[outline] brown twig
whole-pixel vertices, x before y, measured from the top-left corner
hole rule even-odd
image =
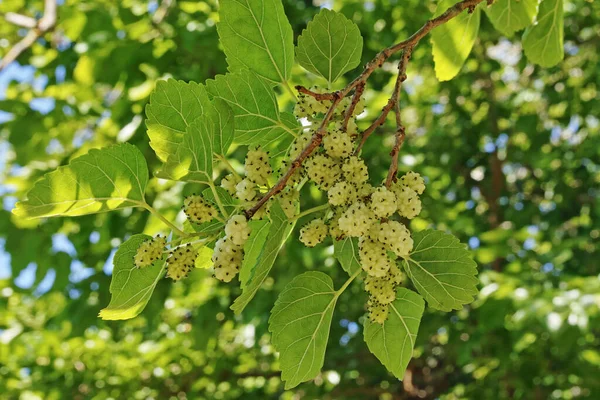
[[[41,37],[56,26],[57,19],[57,5],[56,0],[45,0],[44,7],[44,13],[41,19],[39,19],[26,35],[9,50],[0,61],[0,71],[1,71],[14,61],[25,51],[37,41]],[[24,24],[31,26],[32,18],[16,14],[12,14],[8,13],[5,18],[9,22],[15,23],[19,26],[25,26]]]
[[[327,100],[333,100],[335,97],[335,92],[331,93],[318,93],[311,90],[303,86],[299,85],[298,85],[294,88],[300,93],[305,94],[315,98],[315,99],[320,101]]]
[[[348,108],[345,113],[344,118],[342,122],[341,129],[342,131],[346,132],[349,121],[352,116],[357,105],[360,100],[365,88],[366,84],[363,82],[356,87],[355,92],[352,98],[352,100]]]
[[[408,48],[412,49],[418,44],[420,40],[428,34],[431,30],[455,17],[468,8],[476,6],[484,0],[464,0],[447,9],[447,10],[439,16],[427,21],[423,26],[407,39],[383,50],[376,55],[365,67],[362,73],[342,89],[336,92],[319,94],[309,90],[301,86],[295,86],[300,93],[311,95],[317,99],[329,100],[333,101],[320,126],[314,134],[311,141],[297,158],[293,162],[286,172],[272,188],[251,208],[245,211],[245,215],[249,219],[273,196],[280,192],[286,186],[287,182],[294,173],[302,164],[305,159],[319,146],[322,141],[326,126],[332,117],[334,111],[339,104],[341,100],[360,85],[364,85],[373,72],[382,66],[387,59],[394,54],[400,51]]]
[[[391,160],[385,184],[388,189],[396,179],[396,175],[398,168],[398,160],[399,152],[405,138],[405,128],[402,122],[400,104],[400,94],[403,82],[407,79],[406,73],[407,65],[412,53],[412,47],[409,47],[404,50],[400,61],[398,65],[399,70],[394,92],[392,96],[392,100],[394,104],[396,119],[396,123],[397,127],[395,135],[395,143],[391,151]]]

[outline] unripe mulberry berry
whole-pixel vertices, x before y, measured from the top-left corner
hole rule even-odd
[[[374,193],[375,189],[370,183],[366,182],[365,183],[359,184],[358,185],[357,194],[359,199],[360,198],[364,198],[369,196],[373,193]]]
[[[368,304],[369,320],[374,323],[383,324],[386,320],[388,316],[389,309],[389,305],[384,305],[378,302],[374,299],[370,299],[367,304]]]
[[[234,245],[243,246],[250,236],[251,230],[249,226],[245,216],[241,215],[233,215],[227,222],[225,229],[226,236],[231,240]]]
[[[389,216],[393,214],[397,209],[396,197],[394,193],[383,186],[376,189],[374,193],[371,196],[371,208],[375,214],[379,218],[384,218]]]
[[[198,224],[211,221],[218,216],[218,212],[214,206],[207,201],[200,195],[192,195],[185,198],[183,206],[183,210],[185,214],[190,221]]]
[[[227,237],[223,237],[216,242],[212,258],[214,269],[215,277],[224,282],[230,282],[238,273],[243,261],[243,247],[236,245]]]
[[[242,180],[233,174],[227,174],[221,181],[220,186],[227,191],[230,195],[235,195],[236,191],[236,185]]]
[[[300,93],[299,95],[298,93],[298,100],[294,108],[294,115],[298,118],[305,118],[314,113],[311,106],[310,108],[307,102],[307,96],[304,94]]]
[[[256,188],[256,184],[246,178],[240,181],[236,186],[236,195],[240,200],[245,201],[250,201],[255,198],[257,193]]]
[[[197,256],[197,252],[190,243],[186,245],[176,248],[171,251],[167,260],[167,277],[171,278],[176,281],[186,277],[194,266]]]
[[[392,264],[388,273],[386,276],[387,280],[388,279],[396,286],[400,285],[406,278],[405,273],[401,272],[397,265],[393,264]]]
[[[409,254],[413,247],[413,240],[410,235],[409,231],[404,224],[396,221],[389,221],[380,224],[377,238],[381,243],[385,244],[386,248],[393,252],[398,256],[404,257]]]
[[[417,216],[421,211],[421,202],[416,192],[408,187],[401,185],[397,185],[394,191],[396,195],[398,209],[398,213],[406,218],[411,219]]]
[[[259,185],[268,185],[268,180],[272,174],[272,168],[269,162],[269,158],[268,153],[264,151],[259,147],[248,151],[245,162],[245,171],[247,179]]]
[[[359,259],[361,266],[369,275],[377,277],[382,277],[387,274],[393,262],[387,254],[386,249],[382,243],[365,238],[361,238],[359,242]]]
[[[375,216],[371,210],[362,202],[359,201],[354,203],[343,213],[338,222],[340,228],[347,236],[356,237],[364,236],[375,221]]]
[[[156,261],[163,257],[163,251],[165,250],[166,242],[166,238],[159,235],[152,239],[148,239],[140,244],[134,257],[134,263],[136,267],[141,268],[147,267],[151,265]]]
[[[342,168],[345,180],[351,182],[358,184],[361,184],[367,181],[369,177],[368,172],[367,166],[363,160],[356,156],[351,156],[346,160],[342,166]]]
[[[313,247],[323,241],[327,235],[328,231],[328,227],[323,221],[323,220],[319,218],[311,221],[302,228],[300,232],[300,240],[305,246],[309,247]]]
[[[344,158],[350,156],[353,150],[353,143],[352,139],[349,134],[338,130],[334,131],[323,138],[323,146],[326,152],[330,157],[339,158]]]
[[[279,202],[281,207],[288,219],[292,219],[296,214],[297,210],[297,206],[299,199],[299,191],[292,189],[288,189],[280,193]]]
[[[330,157],[322,154],[317,154],[306,161],[306,171],[309,178],[314,182],[323,190],[328,190],[338,178],[340,174],[340,165]]]
[[[332,186],[328,191],[328,199],[329,203],[335,206],[338,206],[350,203],[358,199],[357,193],[356,189],[354,185],[345,181],[339,181]]]
[[[296,159],[302,152],[306,147],[311,140],[314,133],[313,131],[308,131],[303,133],[298,137],[295,140],[292,144],[290,148],[289,154],[289,158],[292,160]]]
[[[400,178],[399,183],[410,188],[415,191],[419,195],[423,193],[425,189],[425,183],[423,178],[417,172],[409,171]]]
[[[396,297],[395,288],[395,284],[386,276],[382,277],[378,277],[368,276],[365,280],[365,288],[376,301],[382,304],[388,304],[394,301]]]

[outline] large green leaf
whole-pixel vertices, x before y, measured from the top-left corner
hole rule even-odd
[[[280,294],[272,310],[269,320],[269,330],[272,334],[272,342],[281,355],[279,360],[282,373],[282,379],[285,383],[285,389],[289,389],[318,375],[323,365],[332,317],[337,298],[331,278],[322,272],[311,271],[303,273],[292,280]]]
[[[212,182],[214,126],[211,118],[207,115],[203,115],[192,123],[187,129],[182,141],[178,146],[176,152],[168,157],[167,161],[162,168],[156,175],[161,178],[168,179],[199,182],[197,183],[208,183]]]
[[[347,237],[343,239],[338,241],[334,239],[334,256],[340,263],[343,269],[350,275],[351,275],[359,269],[361,268],[358,256],[358,239]]]
[[[208,96],[204,86],[193,82],[187,83],[170,79],[158,81],[146,107],[146,123],[151,146],[162,161],[167,161],[169,156],[175,154],[188,128],[195,119],[204,114],[206,106],[210,104]]]
[[[233,112],[235,124],[235,142],[242,144],[259,144],[267,146],[290,135],[295,135],[295,130],[298,126],[298,122],[294,119],[293,121],[288,118],[282,119],[272,85],[268,81],[249,71],[240,72],[217,76],[214,80],[207,81],[207,88],[211,95],[226,102]]]
[[[448,311],[461,309],[463,305],[473,301],[473,296],[478,292],[476,287],[478,280],[475,276],[477,272],[477,264],[473,261],[472,256],[464,244],[460,243],[458,239],[452,235],[440,231],[426,230],[414,234],[413,238],[415,245],[408,258],[404,259],[402,263],[408,275],[416,288],[432,308],[444,311]]]
[[[87,154],[73,159],[69,164],[47,174],[37,181],[27,195],[27,200],[17,203],[13,213],[22,217],[76,216],[101,212],[135,206],[141,206],[145,205],[144,194],[148,179],[148,169],[143,155],[135,146],[126,143],[104,148],[90,150]]]
[[[261,252],[254,265],[245,262],[241,268],[250,271],[241,271],[240,275],[249,276],[250,280],[246,283],[242,293],[232,304],[231,309],[237,314],[241,313],[254,296],[268,275],[279,252],[289,235],[293,229],[294,223],[289,221],[278,202],[274,202],[270,209],[270,213],[271,223],[269,229],[269,233]]]
[[[359,65],[363,46],[363,40],[358,26],[342,14],[323,8],[307,26],[298,39],[298,45],[296,49],[296,56],[299,63],[309,71],[325,78],[330,85],[343,74]]]
[[[293,34],[291,26],[285,14],[280,0],[221,0],[219,14],[220,21],[217,27],[220,39],[227,57],[229,68],[232,72],[248,69],[252,70],[262,77],[274,82],[286,82],[290,75],[293,62]]]
[[[161,278],[166,265],[164,260],[158,260],[152,265],[141,269],[136,267],[134,263],[134,257],[138,248],[144,241],[153,237],[143,234],[137,234],[132,236],[120,246],[114,256],[113,263],[114,267],[110,286],[111,300],[108,306],[100,311],[99,316],[106,320],[121,320],[133,318],[142,312],[149,300],[157,283]]]
[[[559,63],[564,57],[564,13],[562,0],[543,0],[540,4],[536,23],[532,26],[526,29],[522,40],[524,52],[529,60],[543,67],[550,67]]]
[[[460,70],[471,51],[477,37],[480,23],[480,11],[478,6],[472,14],[464,10],[461,14],[447,22],[435,28],[432,32],[433,55],[434,59],[436,76],[441,81],[446,81],[452,79]],[[438,3],[434,16],[438,16],[456,3],[456,0],[443,0]]]
[[[525,28],[532,23],[537,11],[538,0],[497,0],[489,7],[485,8],[488,17],[496,29],[508,37],[512,36],[515,32]]]
[[[365,323],[364,334],[364,339],[369,349],[397,379],[403,379],[406,368],[412,356],[419,326],[424,310],[424,300],[420,295],[406,288],[398,288],[396,300],[389,305],[389,312],[387,320],[382,324],[375,323],[367,319]]]

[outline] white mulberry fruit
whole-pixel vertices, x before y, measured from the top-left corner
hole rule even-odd
[[[379,218],[384,218],[389,216],[396,212],[397,208],[396,197],[394,193],[383,186],[376,189],[371,196],[371,208],[375,214]]]
[[[406,218],[411,219],[417,216],[421,211],[421,202],[416,192],[412,189],[406,186],[401,185],[396,187],[394,191],[396,195],[398,209],[398,213]]]
[[[190,243],[186,245],[176,248],[171,251],[167,260],[167,277],[171,278],[176,281],[180,280],[188,276],[189,272],[193,269],[197,256],[197,252]]]
[[[156,261],[163,257],[163,251],[165,250],[166,242],[166,238],[159,235],[154,238],[142,242],[138,248],[134,257],[134,263],[136,267],[141,268],[147,267],[151,265]]]
[[[232,241],[232,243],[238,246],[243,246],[250,236],[251,230],[249,226],[245,216],[241,215],[233,215],[227,222],[225,226],[225,233],[228,238]]]
[[[345,181],[346,180],[357,184],[361,184],[367,181],[369,177],[367,167],[364,161],[360,158],[356,156],[351,156],[346,160],[342,166]]]
[[[375,216],[371,210],[362,202],[355,202],[345,211],[339,219],[339,227],[347,236],[358,237],[365,235],[375,221]]]
[[[268,185],[268,180],[272,174],[272,168],[269,162],[269,158],[268,153],[263,150],[259,147],[248,151],[245,162],[245,171],[247,179],[259,185]]]
[[[421,175],[413,171],[409,171],[400,178],[400,182],[401,184],[410,188],[415,191],[419,195],[423,193],[425,189],[425,184],[424,180]]]
[[[413,239],[412,239],[409,231],[404,224],[396,221],[390,221],[380,224],[377,239],[398,256],[404,257],[409,254],[413,247]]]
[[[300,240],[305,246],[309,247],[313,247],[320,243],[324,240],[328,233],[328,228],[322,219],[318,218],[311,221],[302,228],[300,232]]]
[[[257,195],[256,184],[246,178],[240,181],[236,186],[236,195],[240,200],[245,201],[250,201],[254,199]]]
[[[334,183],[340,175],[340,167],[338,163],[328,156],[322,154],[318,154],[307,160],[306,165],[306,171],[310,179],[314,182],[323,190],[328,190]]]
[[[326,152],[330,157],[339,158],[344,158],[350,156],[353,150],[353,143],[352,139],[349,134],[338,130],[336,130],[323,138],[323,146]]]
[[[200,195],[193,195],[185,197],[183,205],[183,210],[185,214],[190,221],[198,224],[211,221],[218,216],[218,212],[214,206],[207,201]]]
[[[382,277],[387,274],[392,264],[392,261],[388,255],[385,246],[381,243],[369,239],[361,238],[359,242],[359,258],[361,266],[369,275],[377,277]]]

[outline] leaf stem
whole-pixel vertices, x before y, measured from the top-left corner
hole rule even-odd
[[[353,273],[343,285],[335,292],[335,296],[336,298],[340,296],[350,284],[362,271],[363,270],[359,268],[358,270]]]
[[[215,155],[226,167],[236,178],[236,179],[240,180],[242,179],[238,173],[236,172],[234,168],[231,164],[227,159],[227,158],[222,155],[218,154]]]
[[[324,205],[317,206],[306,210],[300,213],[293,218],[292,217],[291,221],[295,221],[307,215],[324,210],[329,209],[329,204],[322,204]]]
[[[139,202],[140,206],[142,207],[158,218],[166,225],[172,229],[176,234],[182,237],[188,237],[189,235],[182,230],[180,229],[170,221],[163,216],[160,212],[146,202]]]
[[[213,182],[211,182],[208,184],[212,192],[216,202],[223,216],[228,219],[229,215],[226,210],[221,200],[219,195]],[[226,222],[222,219],[217,217],[217,219],[224,223]]]

